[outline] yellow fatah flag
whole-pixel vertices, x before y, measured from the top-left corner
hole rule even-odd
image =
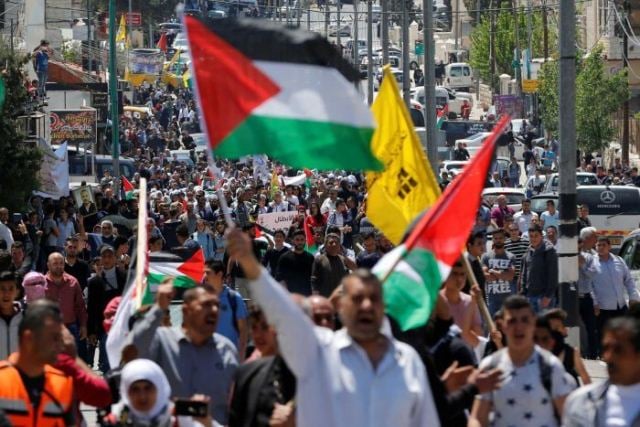
[[[115,38],[116,43],[124,42],[127,40],[126,33],[126,23],[124,13],[121,17],[118,30],[116,36],[116,40]]]
[[[408,111],[402,99],[394,77],[387,65],[384,70],[384,77],[377,98],[371,107],[377,127],[372,140],[372,153],[386,166],[382,172],[369,172],[366,177],[368,194],[366,208],[366,213],[369,220],[395,244],[399,244],[408,226],[416,216],[435,202],[440,194],[440,188],[417,136]]]

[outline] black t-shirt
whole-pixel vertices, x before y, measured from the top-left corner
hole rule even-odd
[[[90,269],[87,263],[77,258],[73,266],[65,262],[65,266],[64,271],[77,279],[83,291],[86,288],[89,276],[91,275]]]
[[[28,394],[30,402],[32,403],[34,408],[38,407],[44,387],[45,379],[44,374],[35,377],[31,377],[27,376],[24,372],[18,369],[20,375],[23,383]]]
[[[275,275],[280,257],[290,249],[284,247],[279,250],[275,248],[267,250],[263,260],[263,264],[269,268],[272,275]]]
[[[292,251],[288,251],[279,258],[278,267],[276,271],[276,280],[285,282],[288,290],[292,293],[298,293],[307,296],[311,295],[311,276],[314,259],[313,255],[305,251],[299,254]]]

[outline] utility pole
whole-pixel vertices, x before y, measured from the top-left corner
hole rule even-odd
[[[422,4],[423,10],[423,34],[424,56],[424,84],[425,106],[426,136],[427,144],[426,148],[429,161],[433,171],[438,171],[438,145],[436,123],[437,125],[436,116],[435,89],[436,84],[435,77],[435,51],[433,21],[433,7],[432,0],[423,0]]]
[[[622,149],[622,163],[628,165],[629,165],[629,137],[630,133],[629,112],[629,100],[627,97],[623,105],[623,126]],[[626,69],[629,67],[628,37],[626,31],[623,31],[623,68]],[[624,0],[624,16],[628,19],[630,12],[630,5],[629,0]]]
[[[528,58],[528,62],[533,58],[532,43],[532,33],[533,17],[532,0],[528,0],[527,7],[527,40]],[[531,65],[529,62],[527,65],[527,79],[531,79]]]
[[[480,74],[478,69],[474,69],[475,79],[475,86],[476,100],[478,101],[480,100],[479,95],[480,97]],[[481,1],[482,0],[477,0],[476,3],[476,25],[479,26],[481,17],[480,15]],[[478,104],[479,106],[479,101]]]
[[[546,0],[543,0],[542,12],[543,34],[543,43],[544,59],[545,64],[549,55],[549,49],[548,30],[548,26],[546,6]]]
[[[108,81],[110,103],[112,140],[112,157],[113,173],[116,183],[115,188],[118,190],[114,192],[119,196],[120,193],[118,184],[120,180],[119,153],[119,119],[117,81],[118,83],[117,70],[116,45],[116,23],[117,19],[116,8],[116,0],[109,0],[109,83]]]
[[[493,95],[494,91],[495,75],[496,62],[495,53],[495,12],[493,9],[493,4],[495,3],[491,0],[490,7],[490,23],[489,46],[490,76],[490,87]]]
[[[14,54],[14,20],[15,19],[11,18],[10,23],[10,49],[11,55],[13,58]]]
[[[389,0],[380,0],[381,4],[381,11],[382,15],[381,20],[381,31],[382,57],[382,61],[383,65],[389,63],[389,4]]]
[[[521,103],[522,109],[520,109],[520,114],[521,118],[524,117],[524,98],[522,92],[522,65],[521,60],[522,56],[520,46],[520,39],[519,35],[520,31],[518,9],[515,0],[512,1],[513,12],[515,16],[516,25],[514,26],[515,36],[515,58],[514,63],[515,67],[516,87],[516,96],[520,99]]]
[[[311,15],[311,10],[309,6],[306,11],[307,19],[307,31],[310,31],[311,29],[310,23]]]
[[[559,171],[559,204],[558,209],[560,213],[558,261],[558,279],[559,285],[560,307],[567,312],[567,326],[577,327],[579,323],[577,282],[578,278],[577,206],[576,189],[576,126],[575,103],[576,88],[575,83],[576,74],[575,17],[575,0],[560,0],[559,31],[560,56],[559,83],[559,136],[560,140]]]
[[[329,28],[330,14],[330,10],[329,1],[325,0],[325,21],[324,25],[325,29],[325,38],[329,38]]]
[[[455,45],[456,57],[459,48],[460,28],[460,15],[459,11],[460,7],[460,0],[456,0],[455,3],[455,9],[454,14],[455,18],[454,25],[454,29]],[[434,7],[431,4],[430,7]]]
[[[128,50],[129,49],[132,42],[131,27],[132,7],[132,0],[128,0],[128,15],[126,19],[127,36],[129,39],[129,43],[126,43],[126,38],[125,41],[125,45],[128,46]]]
[[[373,77],[374,79],[373,70],[373,26],[372,19],[373,15],[372,4],[372,0],[367,0],[367,41],[368,39],[367,48],[367,97],[368,103],[370,106],[373,102]]]
[[[341,0],[337,0],[336,5],[337,3],[337,25],[336,42],[338,50],[342,56],[343,52],[343,51],[341,47],[341,8],[342,7]]]
[[[153,27],[153,23],[151,22],[149,22],[149,48],[153,48],[154,46]]]
[[[358,12],[359,4],[359,0],[353,0],[354,11],[353,18],[353,40],[352,45],[354,66],[359,69],[360,62],[359,59],[359,36],[358,32],[359,30],[358,23],[358,19],[359,15]],[[357,88],[360,86],[357,84]]]
[[[92,18],[91,7],[91,0],[87,0],[86,4],[87,8],[87,23],[86,21],[87,29],[87,55],[88,65],[87,69],[90,76],[92,72],[93,55],[93,51],[92,53],[93,48],[91,32],[91,22]]]
[[[408,109],[410,109],[410,79],[409,56],[409,21],[407,4],[407,0],[402,0],[402,59],[403,81],[402,87],[403,91],[403,99]]]

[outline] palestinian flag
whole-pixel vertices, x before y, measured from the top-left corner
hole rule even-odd
[[[436,128],[441,130],[443,122],[446,120],[449,111],[448,107],[448,104],[444,104],[446,105],[437,113],[437,119]]]
[[[170,253],[150,253],[147,277],[147,285],[143,294],[142,301],[142,305],[154,304],[154,295],[158,286],[168,277],[172,277],[174,287],[179,288],[189,288],[197,286],[203,278],[204,274],[204,255],[201,248],[190,257],[186,259]]]
[[[484,186],[494,153],[497,139],[510,121],[509,117],[505,115],[494,128],[492,134],[485,142],[470,164],[464,168],[460,176],[447,187],[436,203],[417,221],[415,226],[403,243],[381,259],[372,270],[383,281],[385,311],[397,321],[402,330],[406,331],[426,324],[433,309],[441,284],[448,276],[452,266],[462,255],[465,243],[474,224],[480,203],[480,195]]]
[[[168,43],[167,36],[166,32],[163,32],[158,42],[157,43],[156,47],[164,52],[166,52],[168,48]]]
[[[363,170],[379,170],[383,165],[372,155],[370,144],[374,126],[372,116],[353,84],[359,80],[359,73],[328,41],[317,34],[287,28],[273,21],[250,19],[205,21],[187,15],[184,19],[192,61],[193,80],[210,145],[216,156],[236,159],[245,155],[265,154],[290,166],[301,168]]]
[[[122,177],[121,175],[122,181],[122,187],[125,194],[125,199],[127,200],[131,200],[135,198],[135,188],[133,184],[123,175]]]

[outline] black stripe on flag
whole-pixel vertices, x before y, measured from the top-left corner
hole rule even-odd
[[[336,47],[319,34],[299,29],[288,28],[277,22],[263,19],[242,18],[236,19],[232,18],[212,20],[204,18],[197,18],[211,31],[224,40],[240,52],[252,60],[315,65],[336,68],[348,81],[355,82],[360,80],[359,73],[350,62],[341,56]]]

